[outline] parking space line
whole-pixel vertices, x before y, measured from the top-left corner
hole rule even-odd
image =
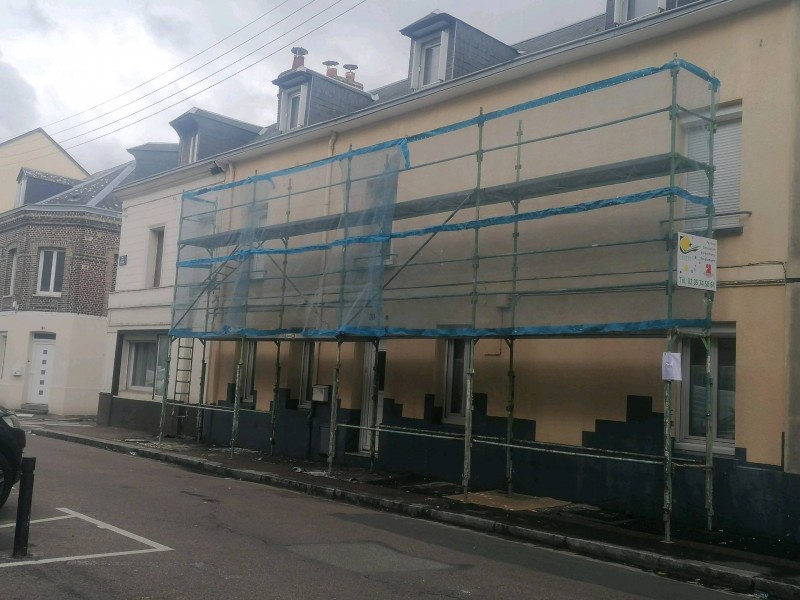
[[[92,518],[72,510],[65,508],[58,508],[56,509],[69,515],[93,524],[99,528],[108,530],[138,542],[158,551],[169,551],[173,549],[157,543],[122,529]]]
[[[74,561],[101,558],[150,553],[165,551],[163,549],[148,548],[146,549],[86,555],[33,560],[27,561],[21,561],[6,563],[0,563],[0,568],[34,565],[62,562]],[[165,550],[171,550],[169,547]]]
[[[61,516],[52,517],[43,519],[31,520],[30,523],[33,524],[66,519],[77,518],[72,515],[63,515]],[[14,522],[9,522],[11,523],[0,524],[0,528],[8,528],[13,527],[17,524]]]
[[[56,508],[66,515],[31,521],[31,524],[51,521],[76,518],[94,525],[100,529],[104,529],[135,541],[146,546],[145,549],[73,556],[17,561],[5,563],[0,563],[0,568],[34,565],[112,557],[169,551],[173,549],[143,537],[67,508]],[[14,523],[0,525],[0,527],[12,527]]]

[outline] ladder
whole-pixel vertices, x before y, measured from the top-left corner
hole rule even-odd
[[[192,372],[192,365],[194,345],[194,338],[178,338],[177,355],[175,361],[175,377],[174,400],[177,403],[188,404],[190,399]]]

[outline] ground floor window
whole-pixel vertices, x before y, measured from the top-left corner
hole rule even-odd
[[[733,451],[735,439],[736,358],[736,337],[732,334],[716,335],[711,338],[710,354],[711,392],[711,410],[712,432],[716,449]],[[682,361],[684,373],[681,390],[680,441],[689,446],[693,444],[704,446],[706,434],[706,374],[707,370],[706,361],[709,356],[702,338],[689,338],[684,341]]]
[[[158,348],[157,340],[151,341],[141,341],[131,342],[129,348],[129,388],[141,388],[152,389],[155,383]]]
[[[300,408],[310,408],[312,399],[313,387],[316,378],[316,370],[317,342],[313,341],[304,341],[302,349],[301,375],[299,405]]]
[[[445,419],[456,422],[463,421],[466,414],[466,391],[469,345],[469,340],[461,339],[451,339],[447,341],[446,364],[444,415]]]
[[[127,352],[127,367],[126,386],[128,390],[150,393],[152,398],[162,398],[166,374],[166,362],[168,351],[169,339],[167,335],[151,334],[134,334],[126,338]]]

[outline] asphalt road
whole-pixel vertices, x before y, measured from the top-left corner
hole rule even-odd
[[[0,599],[26,599],[277,598],[300,599],[379,598],[447,598],[628,599],[637,598],[699,600],[738,596],[670,580],[636,570],[447,526],[359,508],[259,485],[197,474],[158,462],[30,435],[28,453],[37,457],[36,477],[29,557],[11,560],[17,489],[0,513]]]

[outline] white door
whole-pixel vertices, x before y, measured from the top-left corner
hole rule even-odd
[[[385,368],[385,342],[381,341],[378,347],[377,357],[375,345],[371,342],[365,344],[363,372],[363,381],[361,427],[371,427],[382,422],[384,394],[382,382]],[[372,431],[365,429],[361,429],[360,434],[359,450],[366,453],[370,452]],[[377,406],[374,399],[375,373],[374,367],[376,358],[378,359],[379,374]],[[378,442],[378,436],[376,433],[374,450],[377,454]]]
[[[28,402],[34,404],[49,404],[49,400],[53,376],[55,347],[55,341],[51,340],[38,340],[34,339],[32,349],[29,384]]]

